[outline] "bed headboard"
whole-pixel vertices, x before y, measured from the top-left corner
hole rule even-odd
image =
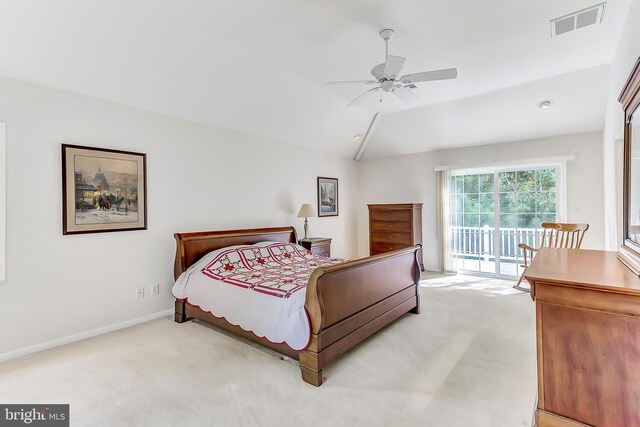
[[[296,228],[290,227],[261,228],[255,229],[212,231],[185,233],[174,233],[177,244],[174,268],[174,277],[175,279],[190,266],[211,251],[222,248],[235,245],[245,245],[257,243],[263,241],[271,241],[287,243],[297,243]]]

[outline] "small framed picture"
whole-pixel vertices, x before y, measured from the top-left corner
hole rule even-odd
[[[336,178],[318,177],[317,182],[318,187],[317,191],[318,197],[318,217],[338,216],[338,179]]]
[[[62,144],[62,179],[63,235],[74,234],[121,231],[147,229],[146,176],[146,154],[99,148]]]

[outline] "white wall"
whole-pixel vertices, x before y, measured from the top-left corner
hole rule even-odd
[[[302,202],[316,203],[316,176],[339,177],[340,213],[339,217],[310,219],[311,235],[333,237],[332,254],[349,258],[356,252],[356,163],[350,159],[332,156],[264,139],[148,112],[7,78],[0,77],[0,121],[7,124],[7,281],[0,283],[0,354],[168,309],[173,305],[170,293],[175,245],[173,232],[270,226],[295,225],[301,231],[303,221],[295,217]],[[148,154],[148,231],[63,236],[61,225],[61,142],[143,152]],[[135,288],[145,285],[146,297],[137,301]],[[161,295],[150,296],[150,286],[160,282]]]
[[[623,32],[610,67],[610,81],[608,102],[603,135],[604,191],[605,243],[607,249],[616,250],[621,243],[622,237],[622,159],[620,155],[616,156],[616,141],[622,139],[624,117],[621,104],[618,102],[618,98],[627,79],[635,63],[640,56],[640,0],[634,0],[631,5]]]
[[[380,159],[365,160],[360,163],[358,171],[359,194],[358,203],[358,252],[360,256],[368,255],[368,203],[423,203],[423,238],[425,269],[440,270],[439,245],[436,216],[436,174],[433,167],[454,165],[461,168],[494,163],[563,155],[575,155],[575,160],[567,162],[567,222],[589,222],[590,227],[583,244],[585,248],[603,248],[604,242],[602,203],[603,199],[602,160],[602,132],[590,132],[585,133],[531,140],[437,151]]]

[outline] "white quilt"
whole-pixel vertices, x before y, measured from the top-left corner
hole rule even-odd
[[[263,242],[248,246],[233,246],[211,252],[186,270],[178,279],[173,287],[172,292],[175,298],[183,300],[233,324],[275,343],[285,343],[294,350],[301,351],[307,347],[310,337],[310,326],[308,316],[304,308],[306,288],[310,275],[316,268],[345,262],[341,259],[327,258],[314,255],[303,247],[290,243]]]

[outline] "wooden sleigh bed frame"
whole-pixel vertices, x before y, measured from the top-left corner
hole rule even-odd
[[[419,313],[419,301],[418,284],[420,277],[418,254],[422,247],[416,246],[356,260],[328,267],[317,268],[312,274],[307,285],[305,308],[309,316],[311,328],[311,338],[306,350],[297,352],[285,344],[276,344],[232,324],[182,300],[175,300],[175,322],[182,323],[193,318],[213,325],[299,361],[303,381],[318,387],[323,383],[322,368],[329,362],[344,353],[407,312]],[[229,246],[251,244],[266,241],[297,243],[296,230],[292,227],[241,230],[176,233],[177,248],[174,271],[175,279],[190,266],[211,251]]]

